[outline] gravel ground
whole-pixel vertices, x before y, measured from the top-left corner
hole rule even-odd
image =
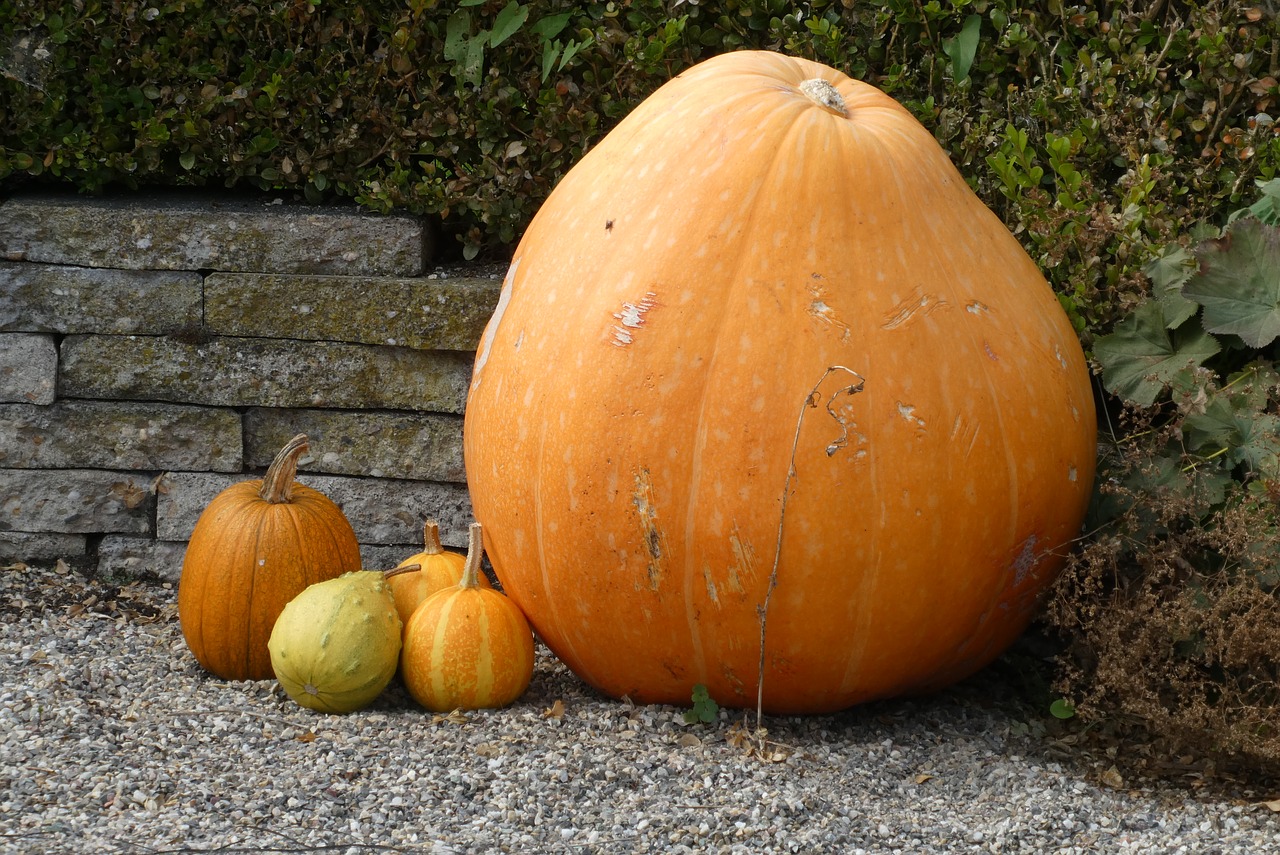
[[[508,710],[439,717],[421,711],[394,685],[372,708],[346,716],[316,714],[296,706],[270,681],[229,684],[200,671],[180,637],[172,587],[144,579],[120,586],[75,575],[10,568],[0,571],[0,610],[6,630],[0,642],[0,852],[745,852],[1259,853],[1280,850],[1280,817],[1253,798],[1208,797],[1183,786],[1124,780],[1066,752],[1055,760],[1054,741],[1020,720],[1015,705],[990,700],[1001,692],[981,678],[928,699],[874,704],[838,715],[768,720],[765,744],[728,712],[711,725],[688,726],[676,707],[638,707],[597,696],[542,650],[529,694]]]

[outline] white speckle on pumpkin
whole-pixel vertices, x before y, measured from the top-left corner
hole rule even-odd
[[[925,421],[919,417],[915,415],[915,407],[912,405],[908,405],[898,401],[897,408],[900,414],[905,420],[922,428],[926,425]]]
[[[971,300],[965,305],[965,310],[971,314],[979,316],[987,314],[990,310],[988,306],[977,300]]]
[[[1074,466],[1068,466],[1068,477],[1069,481],[1073,483],[1077,481],[1078,475],[1077,468]]]
[[[1060,365],[1064,370],[1068,368],[1068,364],[1059,346],[1055,343],[1054,348],[1054,353]]]

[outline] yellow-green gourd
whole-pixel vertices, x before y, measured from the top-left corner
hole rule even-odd
[[[396,672],[400,652],[402,627],[392,593],[381,571],[356,571],[310,586],[287,604],[274,625],[268,645],[273,671],[286,693],[300,705],[323,712],[344,713],[366,707],[381,693]]]

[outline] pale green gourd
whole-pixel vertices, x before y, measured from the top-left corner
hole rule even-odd
[[[310,586],[287,604],[274,625],[268,645],[273,671],[286,693],[300,705],[323,712],[344,713],[366,707],[381,693],[396,671],[401,643],[401,623],[390,586],[380,571],[357,571]]]

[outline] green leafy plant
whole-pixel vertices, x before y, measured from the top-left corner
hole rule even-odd
[[[1103,437],[1090,537],[1067,567],[1048,610],[1048,621],[1071,640],[1056,687],[1077,712],[1091,722],[1115,712],[1129,713],[1182,748],[1268,762],[1280,759],[1280,733],[1268,722],[1280,700],[1280,591],[1280,373],[1274,364],[1280,333],[1280,225],[1270,222],[1280,200],[1280,180],[1261,183],[1259,201],[1225,218],[1226,225],[1186,247],[1177,244],[1145,265],[1151,296],[1093,346],[1104,386],[1122,404],[1110,410],[1111,436]]]
[[[1145,270],[1151,279],[1154,299],[1140,306],[1116,331],[1097,340],[1094,352],[1103,370],[1103,380],[1108,390],[1133,403],[1150,407],[1163,392],[1192,393],[1201,387],[1202,375],[1194,371],[1225,350],[1225,361],[1217,373],[1229,372],[1280,337],[1280,228],[1252,215],[1252,207],[1230,221],[1219,237],[1205,240],[1190,251],[1178,246],[1148,264]],[[1280,200],[1280,179],[1264,185],[1262,201],[1255,206],[1266,212]]]
[[[719,711],[719,707],[716,701],[710,697],[707,688],[704,684],[696,684],[692,690],[692,708],[683,714],[684,721],[689,724],[702,723],[710,723],[716,720]]]
[[[1074,705],[1067,699],[1060,698],[1055,700],[1050,704],[1049,711],[1054,718],[1061,720],[1068,720],[1073,718],[1076,713]]]
[[[967,79],[978,49],[982,20],[982,15],[971,14],[965,20],[959,35],[953,39],[945,40],[942,45],[943,52],[951,59],[952,76],[957,83]]]
[[[1280,176],[1280,137],[1273,132],[1280,91],[1275,85],[1273,17],[1245,18],[1229,3],[1078,6],[999,0],[977,2],[740,0],[732,5],[645,0],[624,3],[510,0],[336,0],[259,4],[178,3],[121,7],[77,0],[29,0],[0,22],[0,193],[41,185],[94,193],[151,186],[199,186],[295,193],[316,204],[351,199],[373,210],[410,212],[439,218],[447,245],[474,255],[508,250],[559,177],[620,118],[666,80],[710,54],[747,48],[781,50],[825,62],[898,98],[935,132],[973,187],[1023,241],[1060,295],[1086,345],[1128,311],[1145,284],[1139,265],[1188,223],[1239,203],[1254,179]]]

